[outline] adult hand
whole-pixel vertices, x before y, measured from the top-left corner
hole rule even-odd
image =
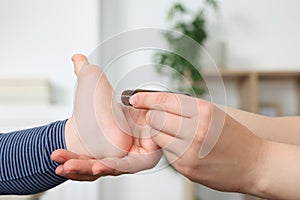
[[[169,161],[178,171],[191,180],[221,191],[231,191],[248,193],[252,193],[259,182],[260,172],[265,155],[264,141],[254,135],[245,127],[226,114],[222,109],[215,105],[203,100],[181,95],[166,93],[145,93],[136,94],[129,99],[134,108],[149,110],[146,115],[146,120],[149,126],[152,127],[152,138],[155,143],[162,148],[164,153]],[[211,149],[207,146],[210,151],[205,157],[201,156],[200,151],[205,142],[211,142],[206,140],[211,134],[215,136],[219,135],[216,131],[220,131],[220,138],[215,138],[217,142]],[[221,129],[216,129],[220,122],[222,126]]]
[[[87,156],[81,155],[79,155],[70,151],[64,149],[61,149],[54,151],[51,156],[51,159],[59,163],[61,163],[56,169],[56,174],[64,177],[68,179],[80,181],[92,181],[96,180],[101,177],[109,175],[119,175],[123,172],[118,171],[107,166],[95,159],[93,159]]]
[[[127,173],[133,173],[152,168],[157,164],[161,157],[162,153],[160,149],[152,140],[149,135],[151,128],[145,124],[145,115],[148,110],[139,109],[135,109],[131,107],[123,107],[125,113],[127,117],[130,128],[131,127],[133,134],[133,142],[128,154],[123,157],[109,157],[101,159],[101,160],[81,155],[65,150],[56,150],[52,155],[52,160],[62,164],[56,168],[56,173],[69,179],[81,181],[93,181],[103,176],[110,175],[115,176]]]

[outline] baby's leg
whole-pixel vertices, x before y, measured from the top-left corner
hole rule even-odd
[[[83,154],[98,158],[109,157],[121,157],[127,154],[132,145],[133,139],[130,134],[131,131],[120,105],[114,101],[114,91],[100,67],[88,63],[87,59],[82,55],[76,55],[72,58],[74,63],[75,71],[78,81],[73,114],[72,118],[68,121],[66,128],[72,131],[71,135],[66,133],[67,149],[79,154]]]

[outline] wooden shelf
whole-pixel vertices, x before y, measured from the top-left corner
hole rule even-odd
[[[300,71],[282,71],[284,70],[276,71],[254,71],[232,70],[226,70],[222,69],[219,74],[213,72],[205,71],[202,73],[205,79],[214,79],[218,77],[216,76],[221,76],[224,82],[229,80],[233,80],[238,81],[240,98],[240,108],[247,111],[257,113],[259,112],[259,89],[261,81],[270,81],[290,80],[294,80],[297,85],[298,96],[300,99]],[[298,113],[300,113],[300,100],[298,103]]]

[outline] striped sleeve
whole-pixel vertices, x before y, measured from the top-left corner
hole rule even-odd
[[[19,131],[17,131],[5,134],[0,134],[0,194],[31,194],[44,191],[63,183],[66,179],[58,176],[55,174],[55,170],[58,164],[51,160],[50,156],[52,152],[58,149],[64,149],[66,148],[64,136],[64,129],[66,121],[58,121],[45,126]]]

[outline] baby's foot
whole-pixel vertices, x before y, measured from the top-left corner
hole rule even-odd
[[[112,87],[100,67],[88,63],[87,58],[82,55],[75,55],[72,59],[74,63],[75,72],[77,76],[78,82],[75,99],[74,109],[72,118],[66,123],[66,129],[72,134],[66,133],[67,148],[75,153],[87,155],[97,158],[112,157],[121,157],[127,154],[132,145],[133,141],[128,124],[120,105],[113,100],[114,92]]]

